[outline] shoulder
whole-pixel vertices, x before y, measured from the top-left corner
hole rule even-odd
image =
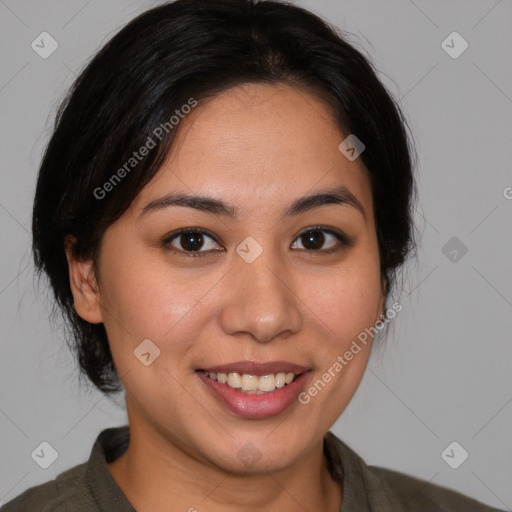
[[[376,484],[388,488],[405,510],[412,512],[440,511],[447,512],[500,512],[499,509],[494,508],[446,487],[434,484],[400,472],[377,466],[367,466],[367,473],[370,479],[374,479]]]
[[[88,491],[84,475],[86,464],[84,463],[71,468],[60,474],[53,480],[31,487],[1,507],[0,512],[91,512],[95,509],[92,497]]]
[[[0,508],[0,512],[93,512],[102,510],[135,512],[133,508],[126,499],[110,474],[107,464],[124,452],[129,444],[129,430],[128,426],[117,427],[104,429],[97,437],[92,448],[87,462],[77,465],[61,473],[53,480],[30,488]]]
[[[359,512],[375,511],[386,512],[502,512],[498,509],[491,507],[451,489],[396,471],[382,467],[367,465],[359,455],[331,432],[327,432],[324,445],[331,473],[334,478],[343,480],[344,490],[344,504],[347,511],[352,510]]]

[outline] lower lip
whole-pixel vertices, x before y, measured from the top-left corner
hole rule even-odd
[[[265,418],[274,416],[279,414],[291,407],[293,403],[298,402],[297,397],[304,387],[310,372],[308,371],[302,374],[291,383],[286,385],[281,388],[274,391],[263,394],[248,394],[212,379],[208,377],[200,371],[196,371],[197,375],[208,387],[213,393],[215,397],[231,411],[240,416],[248,418]]]

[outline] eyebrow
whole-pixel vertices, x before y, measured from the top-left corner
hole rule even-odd
[[[181,192],[173,192],[152,201],[144,207],[139,217],[143,217],[152,212],[158,211],[173,206],[181,206],[193,208],[204,212],[218,216],[225,216],[236,219],[238,215],[238,210],[235,206],[227,204],[221,200],[205,196],[192,195]],[[296,200],[287,207],[282,210],[281,215],[284,218],[298,215],[307,211],[327,205],[334,204],[350,206],[360,211],[366,223],[366,216],[365,211],[361,203],[351,191],[345,185],[337,188],[321,191],[311,195],[307,195]]]

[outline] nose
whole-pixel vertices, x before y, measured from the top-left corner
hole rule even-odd
[[[227,334],[240,336],[244,334],[261,343],[269,342],[280,336],[286,337],[300,330],[302,323],[301,306],[302,302],[298,296],[291,272],[287,271],[276,259],[272,260],[264,252],[254,262],[248,263],[241,258],[235,258],[234,267],[229,273],[225,284],[224,303],[221,312],[221,322],[222,328]]]

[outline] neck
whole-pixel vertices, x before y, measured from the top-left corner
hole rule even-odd
[[[277,471],[241,475],[233,473],[194,457],[187,453],[179,443],[172,443],[158,436],[150,436],[140,429],[130,426],[130,443],[126,452],[114,462],[108,464],[109,471],[129,501],[138,512],[169,512],[169,502],[173,510],[221,512],[288,510],[321,510],[331,512],[340,512],[342,500],[342,485],[331,478],[323,451],[323,440],[312,448],[303,458],[292,465]]]

